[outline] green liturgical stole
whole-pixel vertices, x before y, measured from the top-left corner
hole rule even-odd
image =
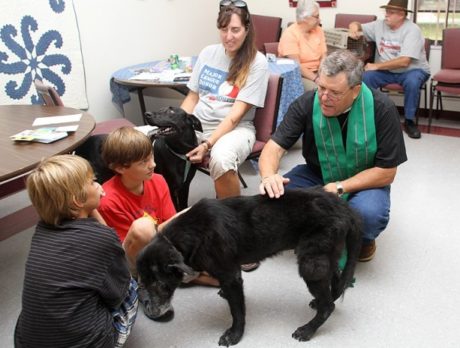
[[[362,84],[360,93],[354,102],[348,115],[348,122],[346,144],[346,149],[344,148],[341,127],[337,117],[326,117],[322,114],[318,97],[318,92],[315,93],[313,111],[313,127],[324,184],[332,182],[344,180],[364,170],[374,166],[374,159],[377,147],[374,114],[374,101],[372,93],[366,85]]]

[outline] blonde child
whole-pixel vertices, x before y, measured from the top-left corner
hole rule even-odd
[[[85,159],[72,155],[59,155],[43,160],[27,179],[27,189],[32,203],[40,216],[40,220],[36,227],[26,265],[21,312],[15,329],[15,347],[122,347],[127,338],[137,315],[137,283],[131,279],[123,249],[114,230],[101,223],[96,210],[103,192],[102,188],[95,180],[92,168]]]

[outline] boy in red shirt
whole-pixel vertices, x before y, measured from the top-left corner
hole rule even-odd
[[[161,231],[163,224],[176,214],[170,195],[169,189],[165,180],[161,175],[154,173],[155,163],[153,157],[152,144],[149,138],[142,133],[130,127],[122,127],[110,133],[104,143],[102,151],[103,160],[116,175],[102,185],[106,195],[102,199],[98,210],[108,225],[115,229],[123,245],[132,271],[135,270],[136,257],[140,250],[150,242],[157,231]],[[217,280],[202,274],[194,283],[208,285],[217,285]]]

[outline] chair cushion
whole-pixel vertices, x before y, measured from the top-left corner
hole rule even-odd
[[[460,95],[460,84],[447,85],[443,84],[437,84],[435,88],[436,91],[453,94]]]
[[[401,85],[394,83],[386,85],[383,87],[382,88],[384,89],[394,91],[403,92],[403,87]]]
[[[259,152],[262,151],[263,148],[266,143],[266,142],[256,140],[256,141],[252,149],[251,153]]]
[[[135,125],[131,122],[128,120],[124,118],[116,118],[118,119],[113,119],[96,123],[95,129],[94,129],[92,133],[93,135],[102,134],[107,134],[111,132],[112,131],[124,126],[130,127],[134,127]]]
[[[454,69],[441,69],[440,71],[435,74],[432,78],[435,82],[436,81],[443,83],[460,84],[460,70]]]

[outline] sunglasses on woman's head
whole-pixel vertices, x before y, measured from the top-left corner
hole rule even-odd
[[[231,5],[236,7],[243,8],[247,8],[247,5],[245,1],[239,0],[222,0],[220,3],[220,8],[227,6],[231,6]]]

